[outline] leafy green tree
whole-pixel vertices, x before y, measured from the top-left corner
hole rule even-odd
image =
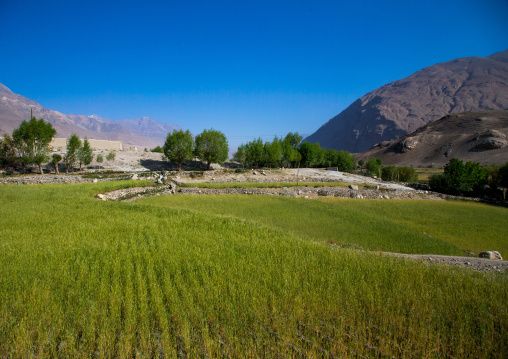
[[[81,173],[82,165],[87,166],[92,162],[93,158],[93,152],[90,146],[88,139],[85,137],[82,145],[78,150],[78,151],[77,155],[80,167],[80,171]]]
[[[222,132],[212,129],[208,130],[204,130],[201,134],[197,135],[195,139],[196,149],[195,153],[196,153],[198,157],[207,162],[207,170],[209,170],[211,163],[222,163],[228,159],[228,144],[227,140],[225,136]]]
[[[96,158],[96,162],[100,164],[102,164],[104,160],[104,158],[102,154],[97,154]]]
[[[51,124],[44,121],[44,119],[37,119],[33,116],[30,121],[23,121],[18,128],[13,131],[13,138],[16,149],[17,148],[20,155],[20,159],[23,166],[27,165],[36,164],[39,166],[40,173],[43,174],[42,163],[49,160],[50,144],[51,141],[56,134],[56,131]]]
[[[7,133],[3,139],[0,138],[0,168],[14,166],[17,161],[17,153],[15,145],[13,139]]]
[[[405,166],[401,166],[403,167],[398,167],[397,171],[398,173],[398,181],[403,182],[416,182],[418,179],[418,174],[417,174],[415,169],[411,167]]]
[[[52,155],[51,162],[55,167],[56,174],[59,174],[58,163],[62,160],[62,156],[59,154],[55,153]]]
[[[178,164],[178,172],[181,168],[182,162],[189,159],[192,159],[194,147],[194,140],[189,130],[185,131],[181,130],[173,130],[173,133],[168,134],[163,148],[163,152],[168,159]]]
[[[316,157],[313,164],[316,167],[324,166],[326,162],[326,157],[327,151],[321,147],[319,143],[316,143],[314,144],[315,148]]]
[[[110,151],[106,157],[106,160],[110,162],[114,161],[116,157],[116,156],[115,152],[111,151]]]
[[[377,158],[372,157],[366,164],[366,168],[368,172],[374,175],[380,175],[380,164]]]
[[[243,165],[241,166],[245,166],[246,158],[247,158],[246,153],[246,145],[245,145],[241,144],[243,145],[238,146],[237,150],[233,155],[233,159],[241,164]]]
[[[335,165],[337,166],[339,171],[344,172],[351,172],[354,170],[355,166],[355,158],[349,152],[341,150],[338,153],[337,161]]]
[[[282,145],[282,141],[276,137],[275,137],[273,141],[271,142],[265,142],[264,147],[264,156],[265,162],[269,164],[271,168],[272,164],[273,165],[275,166],[282,161],[283,153]]]
[[[303,138],[302,137],[298,132],[292,133],[293,132],[289,132],[286,136],[283,141],[288,143],[292,148],[297,149],[298,149],[299,146]]]
[[[302,140],[302,136],[299,135],[298,132],[294,133],[289,132],[286,136],[282,142],[283,159],[288,166],[294,165],[301,160],[301,156],[298,151],[298,147]]]
[[[245,152],[246,162],[251,165],[255,165],[255,167],[259,167],[263,160],[264,154],[264,147],[262,139],[260,138],[247,143],[245,146]]]
[[[474,192],[478,193],[483,185],[487,183],[487,177],[488,173],[485,168],[480,167],[478,163],[468,161],[464,164],[462,161],[452,157],[444,169],[444,174],[440,175],[434,175],[429,178],[429,185],[432,190],[445,193],[454,194],[458,194],[466,192]]]
[[[164,153],[164,149],[160,146],[156,146],[156,147],[150,150],[150,152],[159,153]]]
[[[308,142],[304,142],[300,144],[299,148],[299,152],[301,155],[301,160],[304,167],[310,167],[316,162],[318,149],[315,145]]]
[[[64,159],[66,167],[66,170],[68,173],[70,168],[73,173],[76,164],[78,160],[78,152],[82,145],[80,138],[77,134],[73,134],[67,139],[67,143],[66,150],[67,148],[66,154]]]
[[[358,163],[359,166],[362,167],[365,165],[365,161],[362,159],[363,160],[359,160]]]

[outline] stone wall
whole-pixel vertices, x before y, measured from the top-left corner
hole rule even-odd
[[[123,151],[122,141],[102,140],[88,139],[92,150],[100,150],[119,151]],[[65,150],[66,148],[67,138],[54,138],[50,144],[55,150]]]

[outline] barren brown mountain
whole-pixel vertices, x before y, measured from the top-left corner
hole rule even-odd
[[[121,140],[124,146],[136,146],[140,148],[152,148],[159,145],[163,145],[168,133],[180,127],[171,124],[158,122],[148,117],[132,120],[124,120],[118,121],[102,118],[96,115],[89,116],[65,114],[45,108],[35,101],[14,93],[4,85],[0,83],[0,136],[11,133],[24,120],[29,120],[31,111],[33,108],[33,115],[38,118],[42,118],[51,123],[57,131],[57,137],[69,137],[73,132],[82,137],[87,137],[91,139],[108,140]]]
[[[371,157],[381,158],[386,165],[399,165],[421,167],[433,166],[441,167],[448,163],[450,159],[454,157],[464,161],[474,161],[483,165],[494,164],[503,164],[508,162],[508,110],[501,111],[490,111],[470,112],[448,115],[424,126],[412,133],[396,140],[381,142],[370,149],[358,155],[357,159],[367,160]]]
[[[390,83],[369,93],[357,100],[338,115],[330,120],[305,140],[312,143],[319,142],[322,147],[353,152],[361,152],[380,142],[394,139],[412,132],[429,122],[434,121],[448,114],[469,111],[492,110],[503,110],[508,108],[508,50],[484,58],[480,57],[461,58],[427,67],[404,79]]]

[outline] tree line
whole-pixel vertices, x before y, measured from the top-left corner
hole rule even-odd
[[[228,142],[225,135],[221,132],[213,129],[205,130],[194,138],[189,130],[173,130],[173,132],[168,134],[162,150],[165,155],[169,160],[177,163],[177,170],[180,170],[183,162],[196,157],[206,162],[209,171],[211,163],[222,163],[228,159],[228,150],[229,152]]]
[[[56,131],[50,123],[32,116],[29,121],[23,120],[19,127],[14,130],[11,137],[7,133],[4,138],[0,140],[0,168],[21,166],[24,173],[27,166],[38,165],[40,174],[43,174],[42,164],[49,162],[54,165],[56,173],[59,173],[58,165],[62,160],[66,167],[67,172],[73,171],[75,166],[79,164],[80,171],[83,166],[88,166],[93,160],[93,152],[87,137],[82,142],[77,134],[73,134],[67,139],[66,148],[66,153],[63,158],[60,154],[54,153],[50,158],[51,148],[50,143],[56,135]],[[115,154],[111,151],[105,158],[110,161],[115,159]],[[100,163],[103,161],[103,157],[100,153],[95,160]]]
[[[331,149],[327,150],[322,148],[319,143],[302,142],[302,137],[296,131],[295,133],[289,132],[283,139],[276,136],[272,141],[267,141],[263,142],[261,138],[240,145],[232,158],[246,167],[295,167],[299,166],[306,167],[337,167],[339,171],[348,172],[352,171],[355,167],[355,158],[348,152]]]

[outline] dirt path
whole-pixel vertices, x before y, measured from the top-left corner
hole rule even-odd
[[[479,271],[494,271],[502,273],[506,272],[508,268],[508,261],[502,260],[497,260],[475,257],[448,256],[442,255],[427,255],[405,254],[385,252],[379,252],[379,255],[387,255],[424,261],[433,264],[442,264],[459,266]]]

